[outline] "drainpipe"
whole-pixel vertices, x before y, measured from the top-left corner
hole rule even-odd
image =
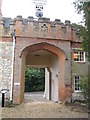
[[[15,30],[12,31],[13,42],[12,55],[12,65],[11,78],[11,83],[10,96],[10,100],[12,103],[13,97],[13,76],[14,64],[14,58],[15,46]]]

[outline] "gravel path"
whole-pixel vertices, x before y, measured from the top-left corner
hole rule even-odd
[[[39,94],[36,96],[35,94],[31,96],[30,97],[28,93],[26,96],[27,96],[24,103],[20,104],[21,105],[17,105],[14,107],[9,107],[11,108],[6,107],[1,110],[3,111],[2,114],[3,118],[87,118],[88,116],[88,114],[86,108],[81,106],[67,106],[57,103],[50,101],[49,101],[45,99]]]

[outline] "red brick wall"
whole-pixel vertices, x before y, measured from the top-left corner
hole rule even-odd
[[[58,56],[59,62],[60,63],[59,65],[62,71],[60,71],[58,82],[59,84],[58,89],[59,93],[58,91],[59,100],[62,101],[66,100],[64,99],[70,98],[71,84],[71,49],[73,48],[80,47],[81,41],[81,40],[78,36],[78,35],[74,29],[72,29],[71,23],[68,22],[68,25],[66,22],[63,24],[60,22],[55,21],[51,22],[49,19],[45,18],[41,18],[37,21],[36,21],[32,18],[28,17],[27,19],[24,19],[20,16],[19,16],[15,19],[13,19],[8,23],[8,27],[5,27],[5,22],[9,22],[8,20],[9,19],[0,21],[0,29],[1,27],[0,35],[2,38],[0,41],[7,42],[12,42],[12,36],[11,34],[14,28],[15,30],[16,43],[15,50],[15,55],[14,74],[14,83],[20,83],[20,86],[19,85],[17,86],[14,85],[13,96],[15,102],[19,103],[23,101],[23,96],[22,92],[23,90],[23,86],[24,82],[22,83],[22,79],[24,81],[24,75],[22,71],[24,70],[24,64],[26,56],[29,52],[32,52],[38,50],[47,50]],[[1,9],[1,4],[2,0],[0,0],[0,11]],[[46,27],[44,26],[45,24],[46,26]],[[53,23],[53,25],[51,24]],[[23,59],[22,57],[23,55]],[[67,57],[67,61],[66,59]],[[68,70],[68,74],[67,72]],[[22,84],[21,86],[21,82]]]
[[[58,100],[63,102],[66,100],[64,99],[70,98],[70,90],[67,89],[68,91],[68,93],[66,97],[65,82],[65,57],[66,57],[63,51],[61,50],[57,47],[54,46],[56,45],[51,44],[51,42],[50,41],[42,43],[44,42],[40,39],[39,39],[41,43],[37,43],[36,41],[36,44],[34,44],[32,43],[33,39],[28,40],[28,42],[26,39],[22,40],[21,38],[16,38],[19,40],[16,40],[16,45],[17,43],[16,47],[15,56],[15,60],[14,75],[14,83],[18,83],[19,81],[20,85],[21,86],[14,86],[14,92],[13,90],[14,94],[13,92],[14,101],[15,103],[19,103],[23,101],[24,97],[23,98],[24,94],[24,77],[25,73],[22,72],[24,68],[25,64],[25,59],[28,53],[39,50],[47,50],[51,52],[57,56],[58,56],[60,69],[58,81]],[[26,42],[23,41],[27,41],[27,43],[26,45]],[[70,89],[70,87],[68,88]],[[18,88],[18,92],[17,90]]]

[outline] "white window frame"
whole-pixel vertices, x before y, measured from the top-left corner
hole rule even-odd
[[[80,87],[79,86],[79,90],[75,90],[75,86],[76,82],[75,83],[76,79],[75,78],[78,77],[79,77],[78,81],[80,81],[80,76],[79,75],[75,75],[74,78],[74,88],[74,92],[82,92]],[[79,85],[79,82],[78,83]]]
[[[83,51],[74,51],[73,56],[73,60],[74,58],[74,53],[77,52],[78,52],[79,60],[77,61],[74,60],[74,62],[81,62],[82,63],[86,61],[85,58],[85,52]],[[85,60],[81,61],[80,58],[80,52],[83,52],[84,58],[83,59]]]

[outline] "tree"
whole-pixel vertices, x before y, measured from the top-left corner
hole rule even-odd
[[[80,81],[79,85],[81,89],[85,99],[88,100],[88,76],[84,76]]]
[[[76,0],[74,3],[74,5],[76,9],[78,14],[84,13],[83,14],[82,24],[83,22],[84,24],[84,26],[80,27],[79,30],[79,34],[82,38],[83,42],[82,40],[82,47],[84,51],[86,51],[88,58],[89,64],[88,69],[89,67],[90,69],[90,1],[86,2],[83,2],[83,0],[82,1],[81,3],[80,0]],[[83,86],[83,92],[85,97],[88,92],[88,98],[89,110],[90,108],[90,85],[89,87],[90,83],[90,74],[88,74],[88,77],[84,78],[81,83],[82,88]],[[90,71],[89,69],[87,70]]]
[[[44,86],[45,78],[45,72],[44,68],[26,68],[25,73],[25,92],[29,92],[38,91],[44,91],[44,90],[45,84]]]
[[[85,52],[86,50],[86,52],[88,56],[88,60],[90,61],[90,49],[89,51],[90,45],[90,2],[81,2],[78,0],[77,0],[74,2],[74,6],[77,11],[78,14],[83,14],[83,18],[81,22],[85,25],[83,26],[79,26],[79,36],[82,37],[82,41],[83,39],[82,43],[82,47]]]

